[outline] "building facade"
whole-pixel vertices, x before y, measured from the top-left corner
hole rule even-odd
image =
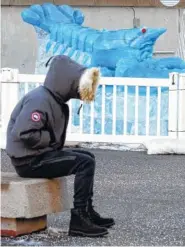
[[[34,73],[35,64],[37,53],[37,47],[38,47],[36,34],[31,25],[25,24],[21,18],[21,11],[28,6],[32,4],[41,4],[45,2],[50,2],[56,4],[68,4],[74,7],[82,10],[85,16],[85,20],[84,25],[99,29],[102,28],[110,29],[133,28],[133,19],[136,17],[141,26],[156,27],[163,27],[167,28],[167,32],[158,39],[155,48],[155,54],[158,56],[173,56],[177,52],[179,44],[180,23],[181,13],[185,7],[185,0],[183,0],[174,8],[168,8],[161,4],[159,0],[65,0],[18,0],[1,0],[1,30],[2,28],[1,35],[2,39],[1,48],[2,52],[1,57],[2,62],[0,67],[6,67],[19,68],[20,72],[25,73]]]

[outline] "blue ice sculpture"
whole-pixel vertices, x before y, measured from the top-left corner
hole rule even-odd
[[[179,58],[173,57],[158,59],[153,58],[153,50],[156,40],[167,30],[163,28],[148,28],[144,27],[131,29],[109,30],[98,30],[88,27],[83,27],[84,15],[80,10],[76,10],[67,5],[63,5],[57,6],[50,3],[46,3],[41,5],[34,5],[23,10],[21,14],[24,21],[32,25],[35,29],[38,36],[39,46],[39,52],[36,64],[36,73],[46,73],[45,63],[49,57],[55,54],[63,54],[68,56],[75,61],[88,67],[95,66],[100,67],[103,76],[118,77],[168,78],[170,72],[174,71],[181,72],[185,72],[185,62]],[[116,134],[122,134],[124,126],[123,112],[124,106],[124,85],[117,87],[117,95],[116,130]],[[135,109],[134,105],[135,87],[128,87],[128,105],[127,134],[133,134],[135,130],[134,115]],[[105,111],[106,115],[105,122],[105,134],[112,134],[112,100],[113,88],[110,86],[106,86],[106,106]],[[151,88],[150,107],[150,135],[156,135],[157,97],[157,88]],[[139,90],[139,134],[144,135],[146,131],[145,126],[145,122],[146,114],[143,110],[146,105],[146,88],[141,87]],[[161,102],[162,106],[161,119],[161,133],[167,135],[168,113],[168,92],[166,88],[162,88],[162,97]],[[94,133],[98,134],[101,133],[101,97],[102,91],[100,85],[96,99],[95,108]],[[90,129],[89,122],[90,124],[89,106],[84,104],[84,129],[85,133],[89,133]],[[79,126],[79,117],[74,115],[73,124]],[[78,103],[75,100],[72,108],[77,109]]]
[[[157,39],[167,30],[163,28],[154,29],[150,28],[144,28],[122,29],[114,31],[106,30],[98,30],[88,27],[82,26],[84,19],[83,13],[79,10],[75,10],[67,5],[56,6],[50,3],[46,3],[41,5],[34,5],[22,11],[22,17],[24,21],[46,32],[49,36],[49,40],[45,47],[46,53],[52,48],[52,54],[65,54],[81,64],[88,66],[98,66],[101,68],[103,76],[144,77],[168,77],[170,71],[185,71],[185,62],[178,58],[174,58],[152,59],[153,48]],[[138,65],[140,69],[135,69]],[[147,67],[149,71],[145,71]]]

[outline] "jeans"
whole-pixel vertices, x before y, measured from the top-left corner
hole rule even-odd
[[[48,179],[60,177],[67,176],[74,174],[75,175],[74,188],[74,208],[84,208],[88,206],[88,204],[92,204],[93,190],[94,177],[95,171],[95,156],[91,153],[87,151],[75,149],[62,149],[64,150],[59,150],[46,153],[36,157],[35,159],[28,164],[22,165],[24,166],[19,166],[15,167],[16,171],[19,176],[26,178],[48,178]]]

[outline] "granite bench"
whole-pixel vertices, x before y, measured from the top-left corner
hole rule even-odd
[[[2,172],[1,175],[1,236],[17,236],[27,234],[41,230],[46,229],[47,227],[47,215],[49,214],[61,212],[70,209],[70,201],[68,193],[67,186],[66,178],[48,179],[37,179],[21,178],[15,173],[6,173]]]

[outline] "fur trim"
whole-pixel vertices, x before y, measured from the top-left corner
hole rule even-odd
[[[100,72],[98,68],[89,68],[91,69],[86,69],[84,73],[82,75],[80,79],[79,86],[79,90],[80,98],[82,101],[89,102],[93,101],[95,99],[95,95],[97,87],[99,83],[100,77]]]

